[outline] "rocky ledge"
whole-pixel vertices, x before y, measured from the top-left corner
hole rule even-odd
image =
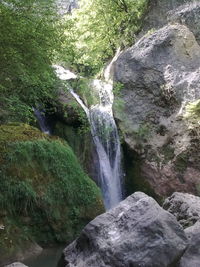
[[[119,267],[123,266],[146,267],[197,267],[200,260],[200,225],[198,221],[190,227],[184,230],[183,228],[172,214],[160,207],[158,203],[152,198],[141,192],[136,192],[123,201],[116,207],[109,211],[99,216],[89,223],[83,230],[78,238],[65,249],[58,265],[60,267],[100,267]],[[182,214],[184,209],[184,203],[191,203],[191,197],[188,193],[183,196],[182,201]],[[179,209],[180,202],[173,202],[174,208],[177,204],[176,215]],[[189,206],[185,205],[185,214]]]

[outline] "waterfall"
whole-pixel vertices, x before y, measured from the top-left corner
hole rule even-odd
[[[33,110],[39,124],[40,128],[42,132],[50,135],[50,128],[47,123],[46,118],[42,111],[39,110],[35,108],[33,108]]]
[[[117,129],[113,115],[112,109],[113,99],[112,84],[108,83],[98,80],[93,80],[90,88],[97,89],[99,93],[99,104],[93,106],[89,108],[85,105],[79,96],[71,89],[70,90],[71,93],[84,110],[87,116],[89,122],[91,126],[91,132],[92,136],[95,146],[98,157],[99,163],[98,170],[99,180],[99,184],[101,188],[105,206],[106,209],[109,209],[117,205],[122,199],[122,187],[121,183],[122,181],[121,154],[120,143]],[[58,71],[58,66],[55,67],[57,74],[61,79],[66,72],[61,66]],[[63,73],[61,70],[63,69]]]

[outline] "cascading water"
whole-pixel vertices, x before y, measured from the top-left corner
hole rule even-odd
[[[42,132],[50,135],[50,128],[47,123],[46,121],[46,117],[45,116],[39,109],[33,108],[33,110],[39,124],[40,128]]]
[[[112,90],[112,86],[98,80],[93,80],[93,86],[98,87],[100,94],[100,104],[93,106],[89,109],[85,106],[83,102],[77,94],[72,90],[71,91],[72,95],[76,98],[77,102],[82,106],[87,116],[91,126],[91,132],[98,156],[99,162],[99,183],[102,191],[104,202],[106,209],[110,209],[119,203],[122,199],[122,190],[121,179],[122,175],[121,160],[121,154],[120,143],[117,128],[113,116],[112,109],[113,97]]]
[[[71,89],[70,90],[71,93],[84,110],[87,116],[91,126],[91,132],[96,149],[99,161],[98,171],[99,177],[99,182],[103,196],[104,202],[106,209],[110,209],[119,203],[122,199],[122,178],[121,158],[120,143],[117,128],[113,117],[112,106],[114,97],[112,91],[112,84],[103,82],[99,80],[94,80],[90,87],[97,89],[99,93],[100,103],[94,106],[89,109],[83,102],[77,94]],[[63,80],[67,80],[66,77],[69,71],[62,68],[63,67],[56,66],[55,68],[58,76]]]

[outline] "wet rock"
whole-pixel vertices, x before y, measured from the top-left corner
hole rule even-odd
[[[187,239],[183,230],[176,220],[174,216],[161,208],[154,199],[141,192],[136,192],[111,210],[99,216],[87,225],[83,230],[79,237],[64,250],[62,259],[60,260],[59,267],[67,266],[71,266],[81,267],[85,266],[90,267],[107,267],[136,266],[161,267],[170,266],[179,260],[187,245]]]
[[[166,199],[163,205],[163,208],[174,215],[178,221],[183,227],[187,227],[192,225],[198,221],[200,221],[200,197],[195,196],[190,194],[184,193],[175,192],[172,196]],[[185,230],[188,231],[189,227]],[[194,229],[198,228],[196,226]],[[191,230],[193,229],[192,227]]]

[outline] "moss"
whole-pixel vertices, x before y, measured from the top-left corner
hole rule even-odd
[[[57,122],[54,128],[54,134],[58,136],[67,141],[67,142],[73,150],[73,151],[79,160],[79,161],[81,165],[87,173],[91,173],[92,168],[91,167],[91,162],[93,161],[92,157],[93,153],[93,148],[94,150],[92,138],[90,132],[85,132],[83,133],[79,131],[79,127],[77,127],[69,126],[61,122]]]
[[[143,142],[144,144],[148,139],[150,137],[151,131],[151,125],[148,123],[145,123],[141,124],[137,130],[136,132],[135,130],[133,134],[135,139],[137,143],[137,144],[143,146]]]
[[[94,105],[98,104],[99,102],[99,96],[97,91],[93,90],[91,90],[91,86],[92,80],[90,79],[81,77],[80,79],[73,80],[69,82],[72,87],[84,101],[84,102],[88,107]]]
[[[84,225],[85,225],[96,216],[104,211],[100,191],[92,180],[85,174],[72,150],[66,142],[58,138],[50,137],[42,133],[33,127],[23,124],[9,124],[0,127],[0,156],[2,164],[0,182],[1,182],[0,193],[0,209],[4,215],[0,215],[0,219],[5,227],[0,233],[1,237],[0,242],[0,250],[11,254],[14,249],[24,243],[24,240],[34,240],[39,243],[70,242],[76,237]],[[6,243],[4,234],[10,242]]]
[[[200,99],[197,100],[193,102],[188,103],[186,107],[186,112],[184,116],[184,118],[191,119],[195,119],[193,118],[199,119],[200,117]]]
[[[194,132],[197,137],[198,135],[198,139],[200,135],[200,99],[197,100],[193,102],[188,103],[186,107],[184,116],[183,117],[185,120],[188,126],[188,128],[189,130]]]
[[[183,152],[177,156],[175,162],[175,170],[180,173],[182,174],[186,170],[188,166],[188,162],[189,156],[187,152]]]
[[[174,153],[174,147],[170,146],[170,144],[165,144],[167,145],[161,146],[163,147],[159,150],[160,154],[164,156],[163,161],[163,163],[166,163],[174,158],[175,154]]]
[[[200,196],[200,184],[199,182],[196,186],[197,197],[198,196]]]

